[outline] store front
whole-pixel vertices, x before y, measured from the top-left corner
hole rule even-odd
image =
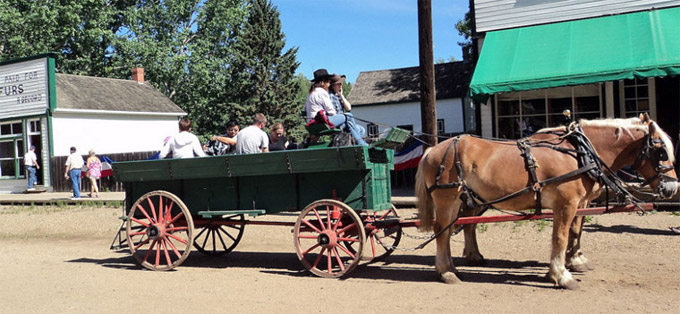
[[[487,135],[508,138],[516,138],[528,135],[541,128],[554,126],[564,123],[563,111],[569,109],[575,118],[633,117],[647,111],[674,139],[678,131],[680,101],[678,76],[680,67],[680,8],[663,9],[487,32],[470,87],[471,96],[480,103],[488,104],[485,124],[492,133]]]

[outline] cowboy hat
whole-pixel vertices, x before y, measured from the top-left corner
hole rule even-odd
[[[327,71],[327,70],[322,68],[315,71],[314,72],[314,79],[310,80],[312,82],[318,82],[328,78],[330,76]]]

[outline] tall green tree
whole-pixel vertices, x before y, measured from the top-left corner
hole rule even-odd
[[[233,48],[235,30],[239,29],[245,21],[246,13],[245,6],[242,0],[165,0],[159,3],[155,1],[145,1],[143,5],[131,8],[126,13],[126,25],[130,26],[124,34],[124,38],[116,45],[117,57],[115,62],[123,72],[135,65],[143,66],[148,79],[162,92],[186,111],[194,122],[195,131],[200,134],[216,134],[223,133],[229,114],[229,109],[225,101],[225,90],[231,82],[229,68],[234,59]]]
[[[473,57],[473,43],[471,39],[472,38],[471,19],[471,14],[469,10],[463,18],[456,23],[455,27],[458,32],[458,34],[464,37],[464,41],[458,42],[458,45],[462,48],[462,52],[463,60],[471,60]]]
[[[57,52],[57,72],[96,76],[107,76],[111,69],[111,48],[116,38],[116,34],[123,25],[123,10],[127,7],[135,4],[136,0],[64,0],[60,1],[40,0],[3,0],[0,6],[0,61],[49,52]]]
[[[299,102],[300,79],[296,80],[295,72],[299,65],[296,59],[297,47],[291,48],[284,52],[285,36],[282,32],[278,9],[269,0],[251,0],[248,5],[248,19],[237,35],[234,45],[235,61],[230,65],[231,83],[228,99],[231,116],[239,118],[242,123],[250,123],[250,117],[257,112],[263,112],[270,121],[282,122],[288,131],[302,124],[303,120],[299,113],[303,104]]]

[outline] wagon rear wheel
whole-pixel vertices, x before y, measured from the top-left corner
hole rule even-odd
[[[364,242],[366,238],[364,229],[360,218],[354,210],[342,202],[331,200],[320,200],[312,203],[302,210],[296,222],[294,229],[294,242],[297,255],[304,266],[315,275],[322,277],[340,277],[352,271],[359,263]],[[348,249],[345,243],[351,243],[358,249],[354,252]]]
[[[187,207],[178,197],[171,193],[164,191],[153,191],[142,196],[132,205],[127,220],[127,238],[132,255],[144,267],[151,270],[170,270],[180,265],[189,255],[191,248],[193,229],[193,220]]]
[[[393,206],[390,210],[371,212],[366,212],[359,214],[365,226],[366,238],[366,246],[363,259],[368,261],[369,263],[381,261],[393,253],[395,249],[398,245],[402,236],[402,228],[397,223],[399,217],[395,207]],[[356,251],[354,243],[346,243],[349,250],[353,252]],[[394,223],[389,222],[394,220]]]
[[[198,232],[194,238],[193,245],[198,251],[205,254],[219,256],[230,252],[235,248],[242,238],[245,226],[245,216],[241,214],[239,215],[233,215],[226,218],[223,218],[218,221],[210,222],[207,225],[201,226],[203,228]]]

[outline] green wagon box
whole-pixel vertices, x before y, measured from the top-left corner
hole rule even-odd
[[[366,229],[372,222],[396,215],[391,202],[390,171],[394,169],[393,150],[377,147],[350,146],[331,148],[283,151],[243,155],[229,155],[184,159],[167,159],[113,163],[113,171],[117,180],[123,183],[126,193],[124,222],[125,244],[142,266],[154,270],[167,270],[178,266],[187,257],[192,245],[205,254],[224,254],[232,250],[240,240],[246,223],[256,223],[244,217],[285,212],[301,212],[294,226],[296,252],[304,266],[317,275],[325,277],[339,277],[353,269],[359,263],[365,241],[371,242],[374,259],[391,254],[392,249],[384,245],[382,253],[376,253],[377,242],[397,245],[402,231],[369,229],[368,236]]]

